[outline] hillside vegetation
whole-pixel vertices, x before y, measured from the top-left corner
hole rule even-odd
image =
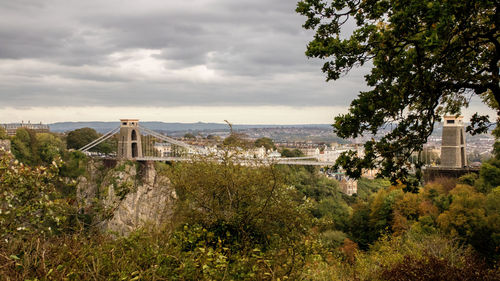
[[[468,175],[456,180],[444,179],[425,184],[417,193],[403,192],[404,186],[393,186],[383,179],[358,181],[358,194],[351,197],[340,192],[336,181],[323,176],[313,167],[259,165],[241,166],[228,157],[221,163],[200,159],[191,163],[156,164],[156,171],[169,178],[177,196],[172,219],[159,226],[148,225],[125,236],[104,232],[97,226],[110,212],[95,203],[88,205],[79,202],[75,192],[76,178],[87,173],[85,155],[64,151],[50,161],[43,160],[29,166],[8,153],[0,153],[0,280],[499,280],[500,226],[500,157],[483,164],[479,175]],[[31,155],[26,161],[37,159]]]

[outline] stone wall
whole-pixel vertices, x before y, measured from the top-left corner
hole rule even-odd
[[[431,182],[437,179],[442,178],[455,178],[457,179],[462,176],[469,173],[474,173],[478,174],[479,172],[479,168],[472,168],[468,167],[462,168],[456,168],[436,167],[427,167],[423,169],[423,174],[424,182],[426,183]]]

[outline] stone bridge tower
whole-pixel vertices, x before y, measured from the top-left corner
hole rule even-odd
[[[121,125],[119,135],[117,157],[119,159],[135,159],[133,158],[143,157],[142,150],[141,137],[138,124],[140,120],[136,119],[120,119]]]
[[[458,117],[452,116],[444,116],[444,122],[442,135],[441,158],[441,167],[458,168],[462,168],[467,166],[466,144],[465,139],[465,132],[463,120],[463,116]]]

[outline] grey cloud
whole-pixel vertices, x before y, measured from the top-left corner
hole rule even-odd
[[[304,19],[294,13],[296,2],[289,0],[226,0],[210,1],[196,0],[187,2],[171,1],[75,1],[69,0],[31,1],[0,3],[0,95],[5,105],[15,106],[24,105],[161,105],[165,106],[186,105],[346,105],[363,86],[362,73],[366,73],[366,69],[354,70],[352,75],[334,84],[324,82],[324,77],[320,70],[321,62],[304,57],[305,46],[313,35],[301,28]],[[113,54],[126,54],[140,49],[156,50],[150,57],[160,62],[166,74],[144,75],[120,69],[120,61],[111,59]],[[205,66],[221,79],[190,79],[189,74],[175,76],[178,71],[187,71],[196,66]],[[12,59],[20,61],[11,68],[1,68],[2,64],[12,63]],[[122,62],[129,58],[121,57]]]

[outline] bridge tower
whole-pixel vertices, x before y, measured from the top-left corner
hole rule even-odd
[[[454,116],[444,116],[444,122],[442,135],[441,158],[441,167],[464,168],[467,164],[466,151],[465,132],[463,120],[463,116],[456,117]]]
[[[120,127],[118,144],[117,159],[132,159],[137,158],[143,156],[142,151],[141,137],[139,129],[139,119],[120,119],[121,123]]]

